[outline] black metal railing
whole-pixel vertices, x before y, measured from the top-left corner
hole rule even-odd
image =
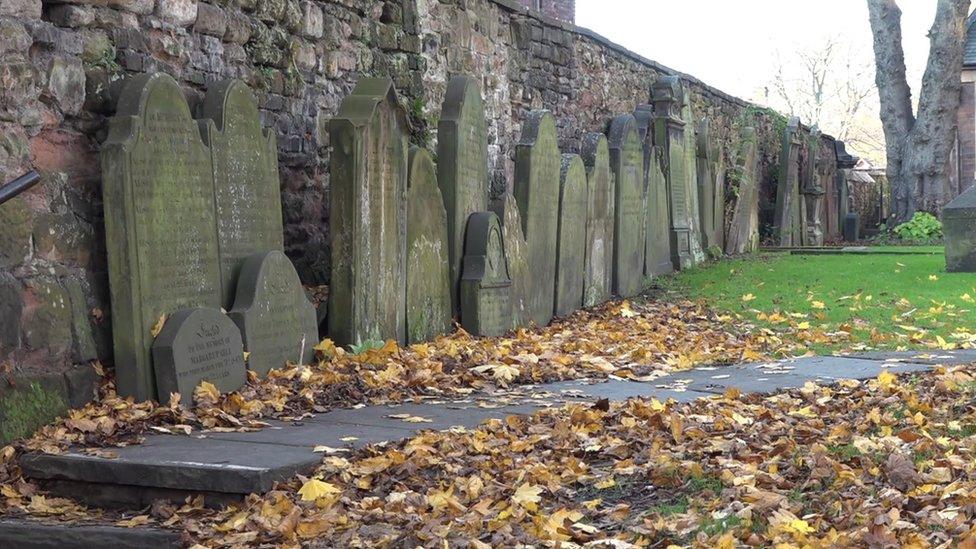
[[[25,191],[36,185],[40,180],[40,174],[33,170],[0,187],[0,205],[1,205]]]

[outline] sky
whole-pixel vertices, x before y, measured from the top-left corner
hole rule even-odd
[[[873,63],[872,43],[866,2],[861,0],[577,0],[577,24],[590,29],[644,56],[674,69],[694,76],[708,84],[742,98],[762,102],[764,86],[768,84],[775,69],[776,54],[786,58],[798,49],[815,48],[832,38],[848,46],[860,63]],[[918,90],[928,54],[928,39],[926,35],[934,17],[936,0],[900,0],[905,54],[909,80],[915,94]]]

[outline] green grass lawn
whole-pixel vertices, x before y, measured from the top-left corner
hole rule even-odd
[[[713,308],[779,332],[802,333],[808,349],[821,352],[846,348],[932,348],[973,347],[976,340],[976,274],[946,273],[943,254],[919,255],[795,255],[773,253],[711,263],[660,281],[667,291],[676,292],[694,299],[703,299]]]

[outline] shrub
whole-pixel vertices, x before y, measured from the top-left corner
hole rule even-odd
[[[942,223],[934,216],[925,212],[916,212],[911,220],[896,226],[893,230],[898,237],[904,240],[929,240],[941,238],[943,234],[942,229]]]

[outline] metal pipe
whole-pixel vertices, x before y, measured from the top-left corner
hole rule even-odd
[[[33,170],[0,187],[0,205],[15,197],[34,186],[40,181],[40,175],[37,171]]]

